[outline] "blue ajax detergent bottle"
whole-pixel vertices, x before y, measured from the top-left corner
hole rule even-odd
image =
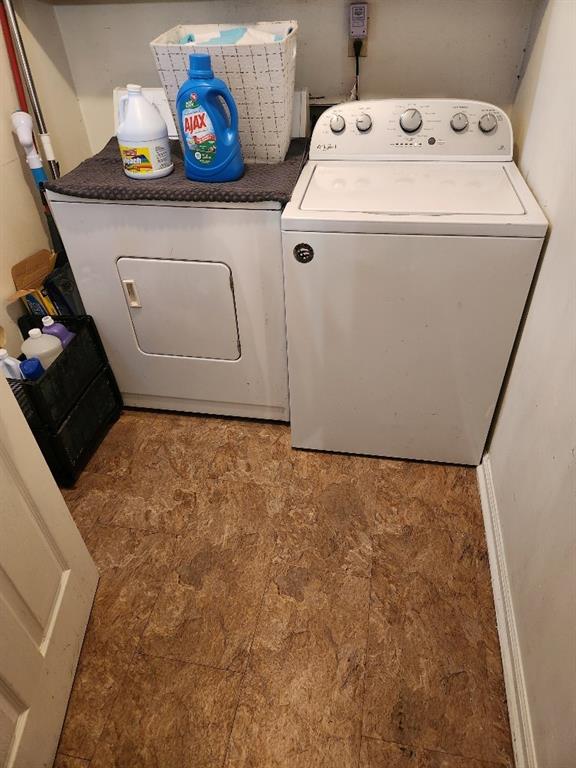
[[[185,171],[187,178],[197,181],[220,182],[236,180],[242,176],[244,168],[238,132],[238,114],[235,102],[226,84],[213,76],[210,55],[202,53],[190,54],[189,79],[180,88],[177,96],[176,105],[179,127],[184,144]],[[224,101],[230,114],[230,120],[221,101]]]

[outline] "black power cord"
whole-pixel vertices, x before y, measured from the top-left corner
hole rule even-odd
[[[363,44],[363,40],[358,38],[353,40],[353,49],[355,57],[355,96],[357,101],[359,98],[359,85],[360,63],[360,56]]]

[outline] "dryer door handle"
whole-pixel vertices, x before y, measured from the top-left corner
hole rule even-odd
[[[126,299],[129,307],[132,308],[142,308],[142,306],[136,286],[135,281],[131,279],[123,279],[122,283]]]

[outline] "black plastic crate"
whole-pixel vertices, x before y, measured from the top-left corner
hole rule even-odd
[[[93,320],[90,316],[54,316],[55,321],[60,322],[77,335],[73,339],[37,381],[11,380],[11,386],[25,412],[31,413],[50,430],[57,430],[83,392],[107,361],[105,353]],[[33,316],[26,316],[26,327],[20,329],[25,333],[33,327],[42,327],[41,319]]]
[[[111,426],[119,417],[122,406],[121,397],[111,370],[106,365],[96,377],[73,407],[59,429],[55,432],[38,423],[29,423],[49,467],[59,485],[68,486],[73,485],[79,474]]]
[[[112,424],[121,413],[122,399],[94,323],[90,316],[60,316],[54,317],[77,335],[37,381],[7,379],[43,454],[57,482],[65,486],[72,485]],[[18,321],[24,337],[32,327],[41,327],[41,318],[26,315]]]

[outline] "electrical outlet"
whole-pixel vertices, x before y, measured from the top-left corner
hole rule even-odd
[[[349,35],[348,56],[354,58],[353,41],[357,39],[361,39],[363,44],[360,56],[365,58],[367,54],[368,14],[368,3],[351,3],[349,7]]]

